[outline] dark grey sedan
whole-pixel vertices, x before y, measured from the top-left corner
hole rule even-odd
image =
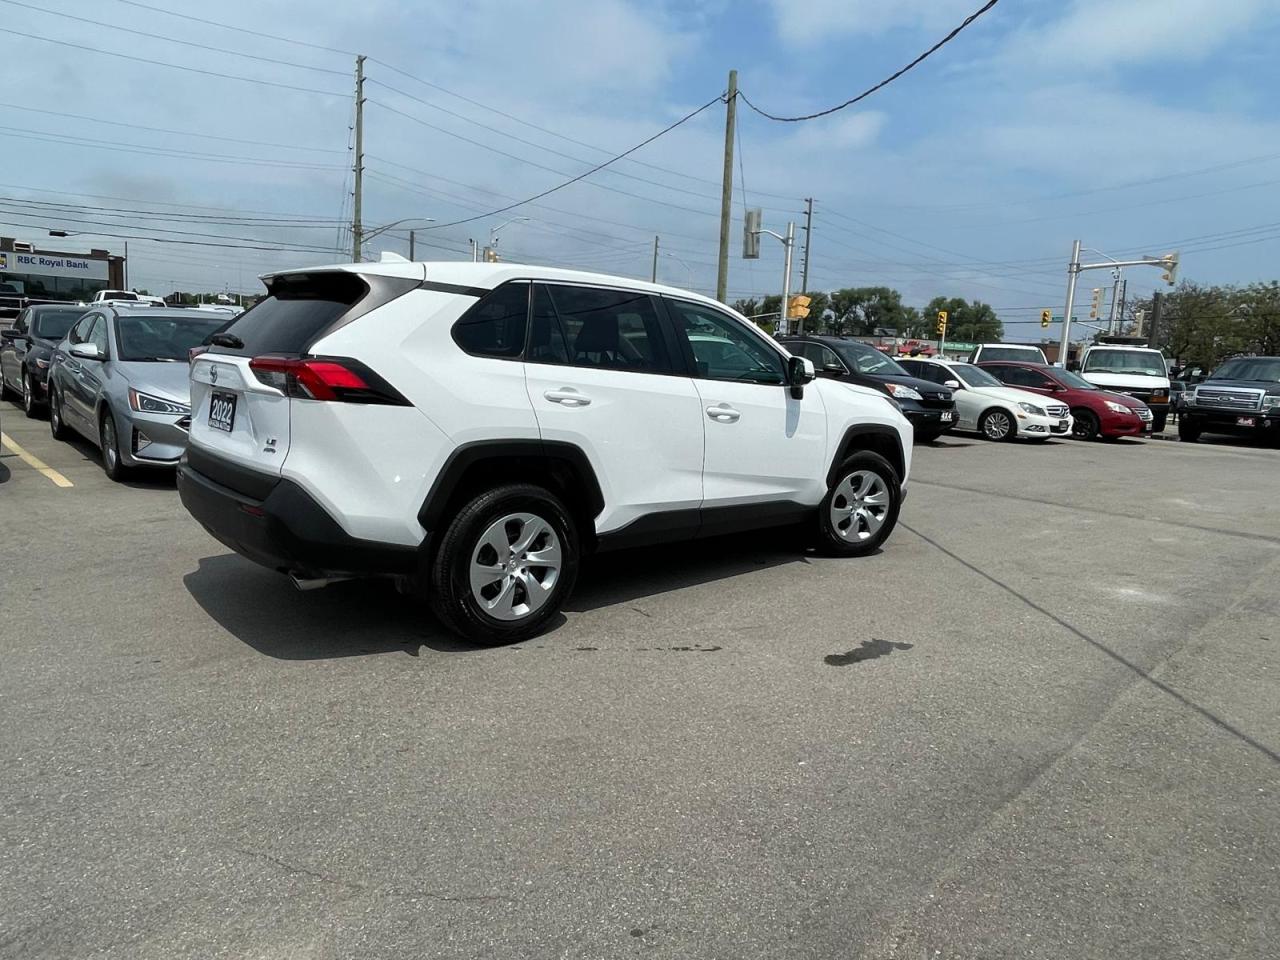
[[[20,312],[11,329],[0,332],[0,397],[17,395],[28,417],[33,417],[46,402],[48,373],[53,352],[87,308],[82,305],[43,304],[26,307]]]
[[[173,468],[185,449],[190,421],[189,396],[189,352],[228,323],[225,317],[197,311],[103,304],[91,309],[74,325],[54,353],[49,376],[49,410],[52,435],[61,440],[72,430],[100,446],[107,476],[119,481],[133,468]]]

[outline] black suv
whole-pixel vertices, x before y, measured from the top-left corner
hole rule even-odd
[[[53,352],[72,326],[85,312],[84,306],[47,304],[27,307],[19,313],[11,329],[0,332],[0,397],[17,396],[29,417],[34,417],[38,409],[47,402],[47,379]]]
[[[1224,362],[1204,381],[1186,390],[1179,413],[1179,439],[1195,443],[1203,432],[1262,438],[1280,448],[1280,357],[1238,357]]]
[[[879,390],[895,399],[914,428],[916,441],[930,442],[955,425],[955,406],[952,391],[935,383],[912,376],[894,360],[879,350],[865,343],[826,336],[791,336],[779,338],[779,342],[791,353],[811,360],[819,376],[838,379]]]

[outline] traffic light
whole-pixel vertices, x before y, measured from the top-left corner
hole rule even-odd
[[[948,311],[944,310],[940,310],[937,314],[937,324],[936,328],[937,332],[940,336],[945,336],[948,323]]]
[[[1052,313],[1050,309],[1042,309],[1040,316],[1040,324],[1042,328],[1047,328],[1050,326],[1052,319]]]
[[[794,318],[801,319],[809,317],[811,298],[804,294],[792,296],[789,300],[787,314],[788,318]]]
[[[744,219],[743,259],[760,259],[760,234],[762,227],[762,208],[751,208],[746,211]]]
[[[1091,319],[1097,319],[1100,315],[1103,291],[1102,288],[1093,288],[1092,293],[1090,316]]]
[[[483,250],[483,261],[485,262],[492,263],[499,262],[499,256],[497,250],[487,245]]]
[[[1162,278],[1167,284],[1171,286],[1175,285],[1179,265],[1180,251],[1175,251],[1165,255],[1162,259],[1166,268],[1165,272],[1162,274]]]

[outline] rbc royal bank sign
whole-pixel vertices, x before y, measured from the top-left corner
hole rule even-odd
[[[69,277],[90,280],[108,281],[109,277],[107,260],[42,254],[36,253],[6,252],[0,255],[8,262],[2,268],[14,273],[56,277]]]

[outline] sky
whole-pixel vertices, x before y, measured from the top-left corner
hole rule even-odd
[[[504,258],[648,278],[657,235],[659,281],[714,292],[726,106],[719,101],[627,158],[535,203],[485,215],[575,177],[723,95],[732,68],[747,99],[769,114],[802,115],[840,104],[908,63],[981,5],[981,0],[537,0],[364,0],[359,4],[248,0],[0,0],[0,81],[6,93],[0,132],[0,233],[67,251],[130,246],[130,284],[157,293],[192,289],[258,292],[261,272],[350,259],[354,54],[366,54],[363,219],[367,229],[415,217],[370,239],[365,252],[407,252],[407,227],[416,227],[418,259],[469,259],[469,240],[496,244]],[[1038,335],[1041,308],[1061,314],[1071,242],[1080,238],[1094,261],[1182,250],[1181,277],[1205,283],[1246,283],[1280,276],[1280,121],[1272,92],[1280,88],[1280,7],[1270,0],[1003,0],[923,64],[853,107],[804,123],[771,122],[739,102],[729,298],[779,292],[783,246],[766,236],[759,261],[740,259],[742,210],[761,206],[768,230],[797,222],[796,288],[804,260],[804,198],[814,198],[808,281],[811,289],[887,284],[919,307],[938,294],[979,299],[996,307],[1010,337]],[[1138,266],[1125,272],[1131,299],[1160,287],[1160,270]],[[1110,285],[1110,272],[1097,271],[1081,287]],[[49,228],[81,234],[50,241]]]

